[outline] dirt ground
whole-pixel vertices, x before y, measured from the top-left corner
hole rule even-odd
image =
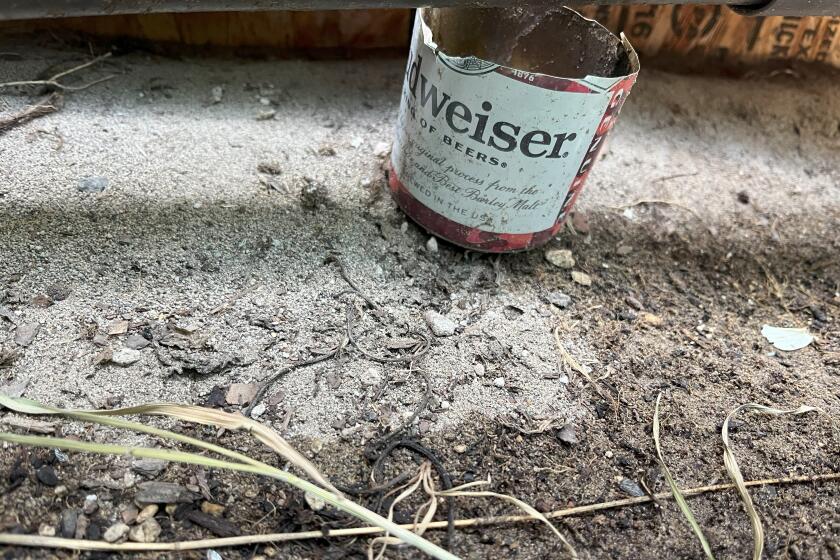
[[[356,309],[358,346],[375,355],[404,356],[413,341],[431,340],[430,349],[413,363],[378,363],[350,344],[339,357],[286,373],[269,391],[259,418],[282,432],[333,481],[345,486],[365,486],[383,437],[413,419],[406,435],[434,453],[455,484],[490,477],[492,490],[518,497],[546,511],[628,497],[635,490],[668,491],[655,456],[651,428],[655,399],[662,392],[663,451],[674,475],[684,488],[728,481],[722,462],[721,422],[736,405],[752,402],[786,408],[810,403],[827,413],[793,418],[738,417],[731,436],[746,480],[840,471],[840,447],[829,418],[840,414],[840,258],[840,103],[838,78],[814,72],[722,78],[671,75],[645,68],[579,204],[573,227],[550,245],[568,249],[594,283],[585,287],[544,259],[544,250],[498,257],[466,252],[442,242],[430,251],[427,234],[406,220],[385,192],[380,155],[391,136],[404,61],[399,59],[335,62],[172,59],[136,52],[113,57],[68,79],[76,85],[114,73],[111,80],[66,96],[62,110],[0,134],[0,389],[55,405],[86,408],[169,401],[242,409],[225,401],[231,383],[256,384],[285,366],[331,349],[345,336],[347,304]],[[159,541],[342,527],[353,523],[329,507],[315,512],[295,490],[251,477],[170,464],[160,472],[141,475],[129,459],[34,451],[4,444],[0,453],[0,532],[62,534],[64,517],[77,523],[87,495],[97,496],[82,537],[97,539],[129,509],[143,480],[177,482],[196,494],[185,506],[158,511]],[[562,519],[556,523],[583,558],[702,558],[702,550],[672,501],[663,501]],[[766,529],[766,558],[840,559],[840,485],[829,482],[764,486],[751,492]],[[560,558],[564,551],[547,528],[532,524],[458,530],[450,549],[463,558]],[[718,558],[748,558],[753,547],[748,519],[734,490],[689,500]],[[32,78],[83,62],[89,54],[47,41],[6,40],[0,60],[0,82]],[[363,558],[367,540],[317,540],[216,550],[224,558]],[[817,342],[797,352],[778,352],[759,334],[764,325],[809,327]],[[63,422],[54,429],[65,436],[151,445],[161,442]],[[511,505],[482,498],[458,498],[456,518],[517,512]],[[3,558],[107,557],[102,554],[6,547]],[[454,336],[434,337],[422,317],[433,309],[457,324]],[[275,463],[277,459],[244,437],[224,433],[217,441]],[[385,478],[418,466],[418,456],[399,449],[386,461]],[[221,527],[193,514],[204,500],[224,506]],[[376,314],[349,290],[334,259],[381,312]],[[33,96],[3,93],[0,112],[17,111]],[[588,370],[592,383],[561,356],[553,330],[565,351]],[[388,558],[416,558],[420,553],[391,547]],[[143,557],[207,558],[205,551]],[[181,427],[186,433],[216,439],[213,430]],[[397,520],[410,521],[412,508],[398,508]],[[544,420],[550,426],[538,433],[522,433]],[[446,546],[445,530],[429,536]],[[23,421],[7,413],[0,423]]]

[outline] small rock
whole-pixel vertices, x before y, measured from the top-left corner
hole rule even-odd
[[[366,387],[377,386],[382,382],[382,374],[379,368],[371,367],[364,371],[360,376],[360,381],[362,385]]]
[[[467,449],[466,445],[462,444],[458,444],[453,447],[454,452],[460,454],[461,454],[465,453]]]
[[[426,249],[428,253],[433,254],[437,253],[439,249],[437,239],[434,237],[430,237],[426,243]]]
[[[227,393],[225,399],[228,404],[235,405],[244,405],[250,403],[256,395],[258,388],[257,384],[251,383],[235,383],[230,385]]]
[[[625,301],[629,306],[638,311],[640,311],[643,309],[643,305],[637,298],[630,296],[625,297]]]
[[[102,347],[106,346],[108,344],[108,340],[107,336],[103,333],[98,333],[94,335],[92,340],[95,345]]]
[[[260,111],[255,118],[258,121],[263,121],[272,120],[276,114],[276,110],[272,109],[268,110]]]
[[[64,538],[74,538],[76,532],[78,515],[76,511],[72,509],[66,509],[62,512],[59,530],[60,536]]]
[[[50,297],[45,294],[37,294],[31,301],[32,305],[36,307],[43,308],[47,308],[53,305],[53,301]]]
[[[187,503],[194,501],[194,495],[181,485],[173,483],[151,481],[138,484],[138,490],[135,496],[135,501],[140,504],[164,504]]]
[[[279,163],[273,162],[260,162],[257,167],[258,172],[263,173],[268,175],[277,176],[282,174],[282,168]]]
[[[557,436],[560,441],[567,444],[572,445],[577,444],[578,440],[576,436],[576,431],[574,425],[570,424],[567,424],[558,431]]]
[[[53,487],[58,486],[59,480],[52,466],[48,465],[42,465],[36,472],[36,477],[42,484]]]
[[[149,504],[141,509],[134,520],[137,524],[141,524],[150,519],[153,519],[159,510],[159,506],[156,504]]]
[[[101,193],[108,187],[109,181],[107,178],[99,176],[90,176],[80,179],[77,188],[78,192],[95,193]]]
[[[113,352],[110,360],[113,364],[124,367],[130,366],[140,360],[143,355],[137,350],[129,348],[120,348]]]
[[[140,350],[146,347],[150,344],[150,341],[138,334],[135,333],[130,335],[126,338],[124,343],[127,348],[134,350]]]
[[[44,537],[51,537],[55,536],[56,532],[56,528],[53,526],[46,523],[42,523],[39,527],[38,534]]]
[[[155,542],[161,534],[162,530],[158,522],[153,518],[149,518],[140,524],[130,529],[129,534],[129,540],[141,543],[148,543]]]
[[[98,499],[97,495],[92,494],[86,496],[83,505],[82,509],[83,513],[87,515],[91,515],[97,511],[99,507]]]
[[[505,379],[502,377],[498,377],[493,380],[493,385],[497,387],[502,388],[505,386]]]
[[[258,403],[251,411],[251,417],[256,419],[263,415],[267,411],[267,406],[263,403]]]
[[[485,366],[481,363],[477,363],[473,366],[476,376],[481,377],[485,376],[486,370]]]
[[[208,560],[223,560],[222,556],[217,552],[214,550],[210,549],[207,551],[206,558]]]
[[[206,513],[215,517],[221,517],[225,510],[225,507],[221,505],[205,501],[201,504],[201,510]]]
[[[79,539],[84,539],[86,536],[89,525],[90,525],[89,518],[83,514],[80,514],[76,520],[76,526],[75,533],[72,538]]]
[[[572,269],[575,265],[575,260],[571,251],[567,249],[548,249],[545,253],[545,259],[551,264],[562,269]]]
[[[389,155],[390,151],[390,143],[386,142],[378,142],[374,147],[373,152],[375,156],[380,157],[385,157]]]
[[[326,503],[323,499],[308,492],[305,492],[305,500],[309,506],[313,511],[320,511],[324,509],[326,505]]]
[[[26,322],[18,325],[15,331],[15,335],[14,340],[17,345],[24,347],[31,345],[40,330],[40,324],[36,322]]]
[[[123,508],[120,514],[122,521],[127,524],[133,524],[136,520],[139,514],[139,510],[135,504],[129,504]]]
[[[58,283],[47,286],[46,291],[46,295],[51,298],[54,302],[62,301],[68,298],[72,292],[71,288],[64,284]]]
[[[168,465],[168,461],[152,458],[137,458],[132,463],[131,467],[133,471],[150,478],[158,476]]]
[[[102,537],[106,542],[113,543],[117,541],[123,537],[127,534],[129,530],[129,526],[121,522],[117,522],[109,527],[102,536]]]
[[[439,313],[430,310],[424,314],[424,318],[434,335],[440,337],[447,337],[455,334],[456,326],[455,322]]]
[[[662,318],[654,314],[645,312],[641,314],[641,320],[645,323],[657,327],[662,326],[663,322]]]
[[[224,94],[224,87],[220,85],[212,87],[211,92],[211,104],[218,104],[222,102]]]
[[[624,478],[619,482],[619,488],[624,492],[632,496],[636,497],[640,497],[645,496],[644,491],[640,488],[638,484],[630,479]]]
[[[619,256],[626,256],[632,253],[633,253],[634,249],[630,246],[624,245],[622,245],[618,247],[616,251]]]
[[[587,214],[583,212],[577,211],[573,213],[571,219],[573,228],[577,232],[584,235],[588,234],[590,230],[590,226]]]
[[[571,305],[572,299],[569,295],[559,291],[555,291],[548,294],[547,299],[549,303],[561,309],[566,309]]]
[[[618,318],[621,320],[630,322],[635,321],[637,317],[637,313],[631,309],[625,309],[618,312]]]
[[[571,275],[574,282],[581,285],[586,286],[592,286],[592,280],[591,276],[583,272],[579,271],[572,271]]]
[[[324,184],[311,178],[304,177],[304,184],[300,192],[301,205],[304,209],[315,210],[328,202],[328,190]]]

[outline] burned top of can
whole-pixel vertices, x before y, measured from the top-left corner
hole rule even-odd
[[[628,52],[620,39],[597,22],[587,19],[570,9],[563,7],[554,8],[512,7],[503,9],[495,8],[439,8],[423,10],[424,17],[440,50],[454,57],[472,56],[498,64],[526,71],[569,78],[583,78],[587,76],[612,77],[630,74],[630,62]]]

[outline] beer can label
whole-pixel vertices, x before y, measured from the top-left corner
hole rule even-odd
[[[549,240],[558,231],[582,187],[584,181],[635,80],[639,66],[634,51],[622,36],[622,40],[631,58],[632,75],[608,78],[589,76],[577,80],[518,70],[472,56],[450,57],[438,48],[420,10],[418,10],[403,86],[395,140],[391,156],[392,170],[389,183],[397,201],[410,216],[434,234],[466,247],[495,252],[523,250]]]

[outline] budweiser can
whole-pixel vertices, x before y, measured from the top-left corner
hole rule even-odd
[[[418,9],[406,72],[389,175],[389,186],[398,205],[415,221],[433,234],[468,249],[497,253],[525,250],[544,244],[558,233],[576,200],[640,70],[637,55],[624,36],[616,37],[603,27],[565,7],[538,14],[519,9]]]

